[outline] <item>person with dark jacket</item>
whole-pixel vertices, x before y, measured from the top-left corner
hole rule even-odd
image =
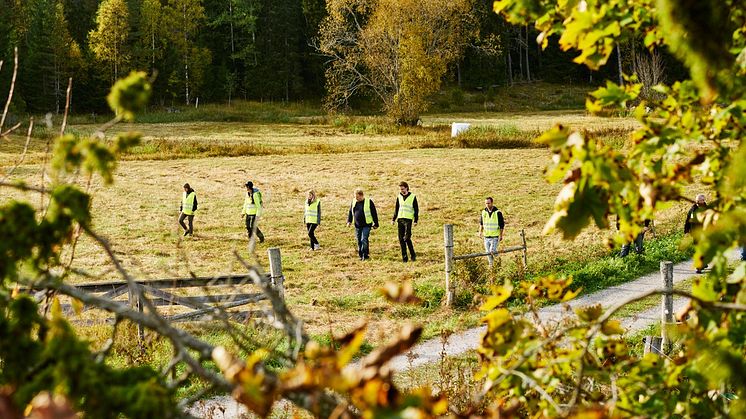
[[[187,182],[183,186],[184,191],[180,208],[180,212],[179,223],[184,230],[184,236],[191,235],[193,234],[193,223],[194,215],[197,209],[198,204],[195,192]],[[184,221],[186,218],[188,221],[188,228]]]
[[[362,189],[357,188],[355,192],[355,198],[349,207],[347,224],[348,228],[354,222],[358,248],[358,255],[361,261],[370,259],[369,254],[369,237],[371,228],[376,229],[379,227],[378,217],[374,203],[370,198],[366,198]]]
[[[399,184],[400,192],[397,196],[392,224],[398,223],[398,236],[401,249],[403,263],[409,261],[407,250],[408,248],[413,262],[416,260],[416,255],[411,238],[412,234],[412,226],[417,225],[419,212],[418,204],[416,196],[409,191],[409,186],[406,181]]]
[[[625,243],[622,247],[619,256],[622,257],[626,257],[630,252],[633,244],[634,246],[634,250],[636,254],[644,254],[644,236],[646,232],[650,230],[651,220],[645,219],[643,223],[643,228],[633,241]],[[618,231],[621,225],[617,216],[617,218],[616,227]]]
[[[696,201],[688,211],[684,226],[684,234],[690,234],[696,229],[701,228],[702,224],[702,213],[708,208],[706,203],[706,199],[704,194],[700,194],[696,196]]]
[[[698,194],[696,198],[695,202],[689,210],[687,214],[684,226],[684,234],[692,234],[695,244],[697,240],[695,232],[702,228],[704,213],[708,207],[706,202],[706,198],[704,194]],[[704,267],[695,269],[697,273],[702,273],[703,269],[707,268],[707,264]]]
[[[307,193],[307,198],[304,209],[304,223],[306,226],[308,235],[310,242],[311,250],[320,250],[320,245],[314,233],[316,229],[320,226],[321,218],[321,207],[320,200],[318,199],[314,190],[309,190]]]

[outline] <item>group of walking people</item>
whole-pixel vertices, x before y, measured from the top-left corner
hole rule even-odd
[[[400,182],[391,224],[397,226],[402,262],[416,261],[417,257],[412,240],[413,226],[417,226],[419,219],[419,207],[416,195],[411,192],[407,182]],[[357,243],[357,254],[361,261],[370,260],[370,235],[372,230],[380,228],[378,214],[373,200],[365,196],[364,190],[357,188],[354,193],[354,198],[350,204],[347,219],[347,227],[354,226]],[[505,224],[502,213],[494,206],[493,198],[487,197],[479,219],[479,234],[484,237],[485,251],[490,253],[489,258],[490,267],[493,263],[493,256],[498,250],[498,244],[502,239]],[[261,243],[266,239],[258,226],[258,220],[262,213],[263,204],[261,191],[249,181],[245,184],[246,190],[241,215],[244,219],[249,240],[256,238]],[[315,191],[310,189],[306,195],[303,216],[311,250],[315,251],[320,249],[320,244],[315,234],[322,220],[321,203]],[[184,231],[184,236],[193,235],[193,221],[197,206],[196,193],[188,183],[183,185],[184,190],[180,211],[179,223]],[[183,221],[188,220],[188,225]]]

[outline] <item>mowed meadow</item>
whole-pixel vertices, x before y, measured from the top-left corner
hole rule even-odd
[[[236,254],[267,266],[267,247],[281,248],[287,300],[315,336],[347,329],[364,320],[370,323],[369,341],[380,342],[402,321],[425,323],[427,336],[437,335],[441,329],[462,329],[478,323],[478,297],[467,275],[459,275],[459,306],[449,310],[439,305],[444,292],[443,224],[455,224],[456,255],[482,250],[482,240],[477,236],[478,218],[486,196],[493,196],[507,223],[503,246],[520,245],[520,229],[526,229],[529,271],[546,271],[565,261],[585,261],[608,253],[609,232],[587,231],[571,244],[541,233],[561,185],[547,184],[542,173],[550,161],[550,151],[532,142],[537,133],[561,121],[582,130],[608,135],[609,141],[623,148],[626,135],[635,124],[633,119],[590,117],[581,112],[555,112],[440,114],[426,117],[422,128],[391,127],[378,118],[304,117],[282,122],[183,122],[118,124],[112,132],[131,130],[143,132],[144,142],[121,160],[112,186],[92,181],[94,228],[108,238],[125,267],[137,278],[147,279],[213,275],[242,272]],[[361,262],[357,257],[354,230],[344,225],[354,189],[360,187],[376,202],[381,226],[371,234],[371,261]],[[419,200],[420,222],[412,231],[418,262],[402,263],[395,225],[391,225],[399,181],[407,181]],[[259,226],[268,239],[249,254],[244,225],[240,213],[247,179],[264,192],[265,210]],[[75,267],[101,278],[117,279],[103,251],[83,236],[75,249]],[[322,249],[311,252],[302,218],[306,190],[314,189],[322,201],[322,222],[317,234]],[[182,238],[177,219],[183,184],[187,182],[196,190],[199,204],[193,237]],[[24,163],[12,176],[33,184],[40,176],[47,138],[33,138]],[[385,283],[410,280],[423,303],[412,307],[386,303],[379,290]],[[18,160],[24,142],[21,138],[0,144],[3,173]],[[518,276],[517,253],[502,256],[491,277],[497,280]],[[467,121],[479,127],[463,138],[451,139],[446,121]],[[662,231],[672,226],[682,209],[672,208],[658,219]],[[94,132],[94,125],[77,123],[68,132],[84,134]],[[262,151],[239,156],[241,143]],[[214,150],[223,150],[227,156],[213,156]]]

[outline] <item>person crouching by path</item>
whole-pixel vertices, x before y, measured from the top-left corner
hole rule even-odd
[[[370,259],[369,254],[369,237],[371,228],[376,229],[379,227],[378,217],[374,203],[370,198],[366,198],[362,189],[356,189],[355,194],[355,198],[352,202],[348,214],[347,226],[349,227],[354,220],[355,231],[358,247],[358,255],[362,261]]]
[[[321,206],[314,190],[309,190],[307,193],[307,199],[305,204],[304,219],[310,241],[311,250],[320,250],[320,245],[314,233],[316,229],[320,226],[321,216]]]
[[[244,201],[242,212],[242,217],[245,217],[245,224],[248,236],[250,241],[255,232],[260,243],[264,242],[264,235],[258,227],[257,221],[262,212],[262,195],[258,188],[253,188],[253,183],[250,181],[245,184],[246,188],[246,195]]]
[[[398,236],[401,249],[403,262],[408,262],[408,258],[407,249],[409,249],[409,253],[413,262],[416,260],[416,255],[411,238],[412,236],[412,226],[417,225],[419,212],[417,199],[415,195],[409,191],[409,187],[406,181],[399,183],[400,193],[397,197],[394,215],[391,224],[398,223]]]
[[[193,223],[194,215],[197,209],[198,204],[196,196],[196,193],[187,182],[183,186],[184,191],[180,208],[180,212],[179,223],[184,230],[184,236],[191,235],[193,234]],[[186,218],[188,221],[188,228],[184,221]]]
[[[498,243],[502,240],[504,229],[504,220],[501,211],[494,207],[492,197],[485,198],[485,208],[481,211],[479,233],[484,238],[485,252],[489,253],[497,253],[498,249]],[[490,267],[492,267],[495,257],[491,254],[488,257]]]

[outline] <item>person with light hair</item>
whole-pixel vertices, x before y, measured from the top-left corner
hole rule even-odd
[[[348,228],[354,222],[355,231],[358,249],[358,255],[361,261],[370,260],[369,251],[369,237],[371,229],[377,229],[379,225],[378,217],[375,206],[372,199],[365,197],[364,192],[361,188],[355,190],[354,198],[350,205],[347,222]]]
[[[684,234],[691,234],[696,245],[698,231],[701,230],[704,219],[704,213],[708,207],[706,202],[706,198],[704,194],[698,194],[696,197],[695,202],[689,210],[686,217],[684,228]],[[695,269],[697,273],[702,273],[703,269],[707,268],[707,264],[704,267]]]
[[[321,207],[320,200],[318,199],[315,191],[312,189],[307,191],[307,197],[304,209],[304,222],[306,226],[312,252],[320,249],[320,245],[315,235],[315,230],[320,226],[321,218]]]

